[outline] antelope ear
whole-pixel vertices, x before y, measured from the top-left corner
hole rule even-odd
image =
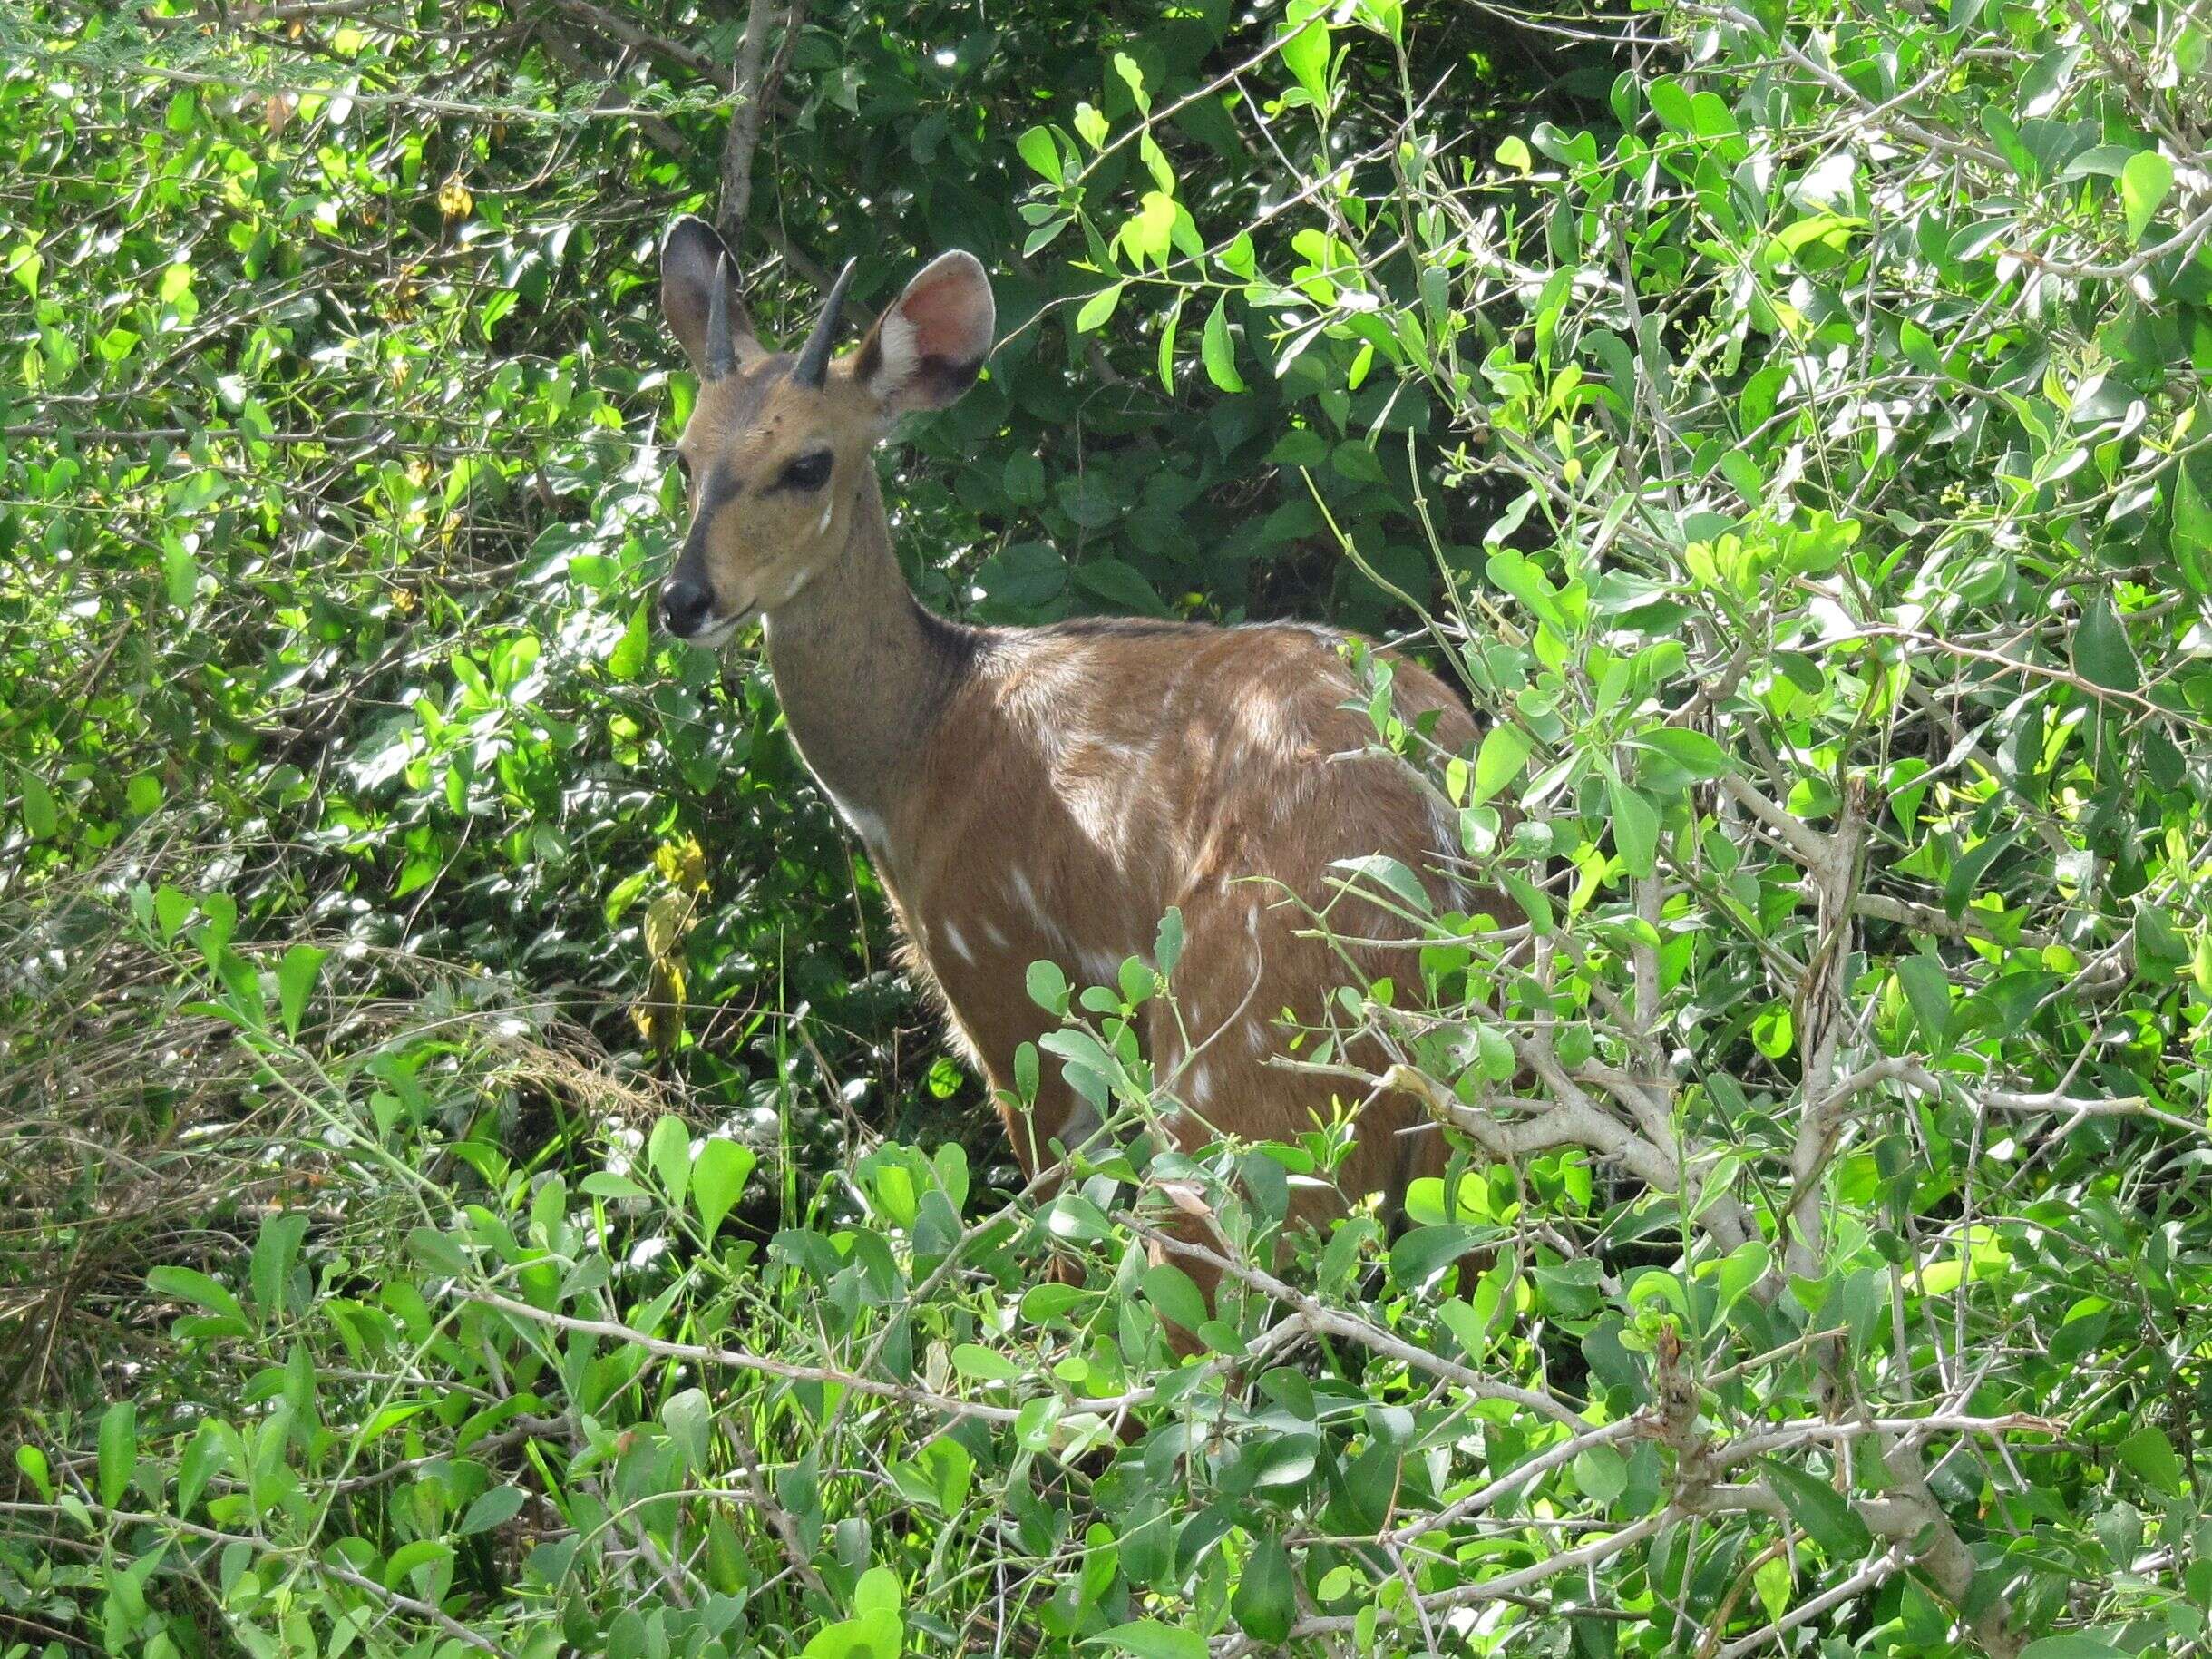
[[[887,421],[911,410],[944,407],[954,401],[974,382],[993,343],[995,307],[987,274],[978,259],[963,250],[944,252],[912,278],[898,300],[882,314],[853,359],[853,379],[876,399]]]
[[[716,282],[726,288],[733,344],[740,363],[765,353],[742,305],[736,285],[736,267],[720,235],[708,222],[696,215],[684,215],[668,229],[661,248],[661,299],[665,318],[696,370],[703,368],[709,315]]]

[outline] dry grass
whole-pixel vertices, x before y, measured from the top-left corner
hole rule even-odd
[[[93,878],[0,918],[9,960],[33,965],[0,1009],[0,1400],[9,1413],[130,1393],[128,1376],[160,1359],[165,1305],[145,1284],[155,1264],[204,1267],[237,1260],[273,1210],[308,1208],[320,1234],[394,1221],[405,1196],[386,1169],[349,1151],[335,1125],[370,1123],[370,1095],[404,1087],[450,1137],[551,1121],[644,1124],[683,1103],[653,1078],[623,1074],[585,1030],[549,1007],[522,1005],[497,982],[402,951],[334,952],[323,997],[294,1043],[258,1044],[203,1005],[189,948],[165,951],[133,927],[128,911]],[[348,981],[375,983],[375,996],[346,995]]]

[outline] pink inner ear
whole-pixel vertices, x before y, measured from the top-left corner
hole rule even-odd
[[[965,271],[956,268],[911,288],[901,298],[899,308],[915,330],[915,344],[918,356],[938,356],[955,363],[971,362],[987,353],[990,341],[980,337],[986,325],[973,283]]]

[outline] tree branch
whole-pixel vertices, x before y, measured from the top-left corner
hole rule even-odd
[[[765,90],[764,59],[772,11],[769,0],[749,0],[745,28],[738,48],[731,83],[736,100],[720,163],[720,209],[716,221],[726,245],[735,252],[740,249],[749,215],[753,163],[761,129]]]

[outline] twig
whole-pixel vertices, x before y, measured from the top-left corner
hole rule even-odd
[[[307,1571],[323,1574],[360,1589],[383,1603],[431,1622],[450,1635],[497,1659],[516,1659],[507,1647],[455,1619],[431,1604],[387,1588],[378,1582],[298,1546],[288,1547],[260,1537],[225,1532],[172,1517],[122,1510],[87,1504],[88,1512],[111,1523],[151,1527],[182,1533],[228,1546],[242,1545],[264,1554],[296,1559]],[[58,1516],[63,1512],[54,1505],[0,1501],[0,1513]]]
[[[1858,1572],[1814,1598],[1789,1610],[1781,1618],[1748,1635],[1720,1648],[1717,1659],[1739,1659],[1766,1646],[1802,1625],[1879,1586],[1907,1564],[1910,1556],[1902,1544],[1894,1544],[1890,1549],[1866,1565]]]
[[[736,100],[721,158],[719,227],[726,245],[737,251],[747,223],[752,186],[752,167],[761,129],[764,102],[764,55],[772,11],[769,0],[749,0],[746,25],[738,48],[731,87]]]

